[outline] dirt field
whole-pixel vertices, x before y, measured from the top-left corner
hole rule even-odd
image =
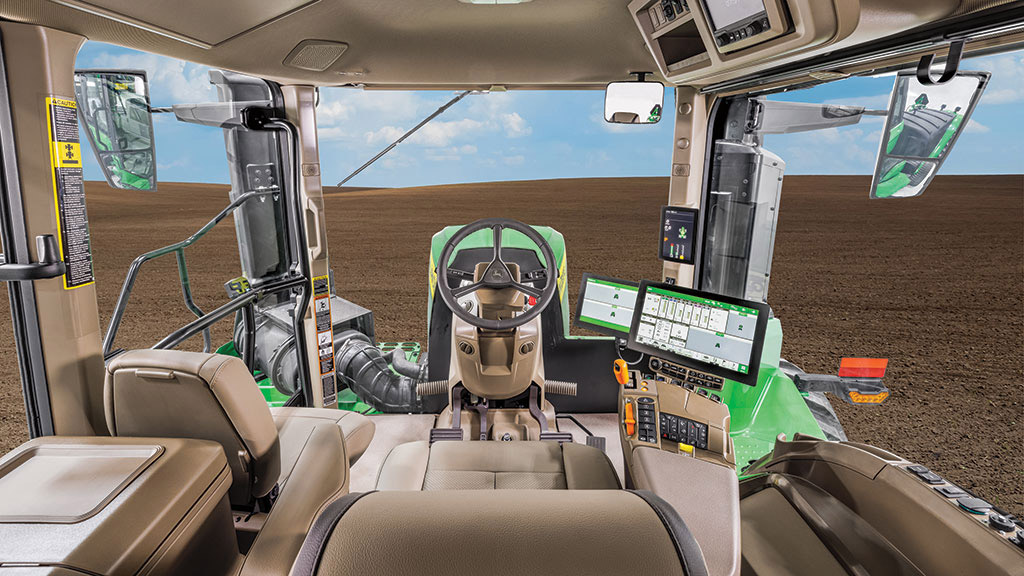
[[[881,407],[852,409],[840,403],[837,408],[851,439],[879,445],[922,463],[1016,513],[1024,513],[1024,218],[1024,176],[939,177],[922,198],[903,201],[868,201],[868,177],[786,177],[769,300],[785,331],[784,355],[808,371],[834,373],[842,356],[871,355],[891,358],[886,380],[894,395]],[[374,310],[379,340],[426,340],[427,253],[430,236],[444,225],[497,215],[553,226],[565,235],[573,300],[583,271],[634,279],[660,277],[653,231],[668,190],[665,178],[519,182],[347,192],[327,191],[328,227],[338,294]],[[137,254],[183,239],[226,205],[226,187],[162,184],[159,194],[128,194],[91,182],[87,188],[102,323],[105,327],[128,265]],[[124,347],[147,347],[191,318],[183,306],[172,259],[150,265],[139,280],[117,343]],[[239,274],[233,227],[229,219],[188,252],[193,288],[202,307],[209,309],[226,298],[221,283]],[[24,416],[8,312],[0,310],[0,341],[10,353],[0,358],[0,452],[25,440]],[[215,339],[225,341],[228,332],[222,329]]]

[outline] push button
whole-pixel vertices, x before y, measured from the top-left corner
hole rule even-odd
[[[957,499],[958,506],[969,513],[980,515],[985,515],[992,507],[992,505],[986,501],[975,497],[962,497]]]
[[[955,486],[938,486],[934,488],[934,489],[947,498],[957,498],[962,497],[968,495],[963,490]]]
[[[920,479],[929,484],[935,485],[942,484],[945,482],[943,478],[932,472],[928,472],[926,473],[918,475]]]

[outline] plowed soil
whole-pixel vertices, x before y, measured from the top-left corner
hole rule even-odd
[[[1024,176],[939,176],[922,198],[899,201],[868,201],[869,178],[794,176],[785,179],[769,300],[785,331],[783,356],[810,372],[835,373],[842,356],[879,356],[891,359],[886,379],[893,396],[881,407],[854,408],[833,400],[850,439],[871,443],[919,462],[1016,514],[1024,512]],[[426,340],[427,255],[430,237],[442,227],[488,216],[502,216],[555,227],[566,236],[572,301],[584,271],[632,279],[660,277],[661,266],[655,256],[658,210],[667,196],[666,178],[630,178],[493,183],[356,191],[326,190],[331,259],[339,295],[374,310],[378,340]],[[225,186],[162,183],[159,193],[141,194],[111,190],[102,183],[88,183],[87,194],[102,324],[105,328],[129,263],[139,254],[181,240],[199,228],[228,202]],[[182,302],[173,258],[148,264],[135,289],[117,344],[122,347],[147,347],[192,318]],[[187,252],[192,283],[199,305],[207,311],[226,299],[222,283],[240,274],[234,232],[230,217]],[[0,358],[0,454],[26,440],[25,418],[8,312],[0,310],[0,343],[8,353]],[[223,326],[213,336],[217,343],[230,337]]]

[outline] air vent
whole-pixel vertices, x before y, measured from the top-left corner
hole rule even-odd
[[[284,65],[305,70],[323,72],[335,63],[344,53],[348,47],[346,43],[318,40],[304,40],[297,45],[283,61]]]

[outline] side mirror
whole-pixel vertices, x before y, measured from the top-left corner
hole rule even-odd
[[[75,87],[79,118],[84,127],[86,136],[110,186],[121,189],[142,190],[155,190],[157,185],[154,134],[146,74],[142,71],[76,70],[75,75]]]
[[[656,123],[661,120],[664,95],[664,85],[658,82],[634,81],[612,82],[606,86],[604,114],[606,122],[622,124],[651,124]]]
[[[920,195],[928,185],[951,150],[959,135],[963,132],[990,77],[989,72],[959,72],[946,83],[926,86],[920,83],[913,72],[900,72],[896,78],[890,101],[886,125],[883,131],[871,189],[871,198],[900,198]]]

